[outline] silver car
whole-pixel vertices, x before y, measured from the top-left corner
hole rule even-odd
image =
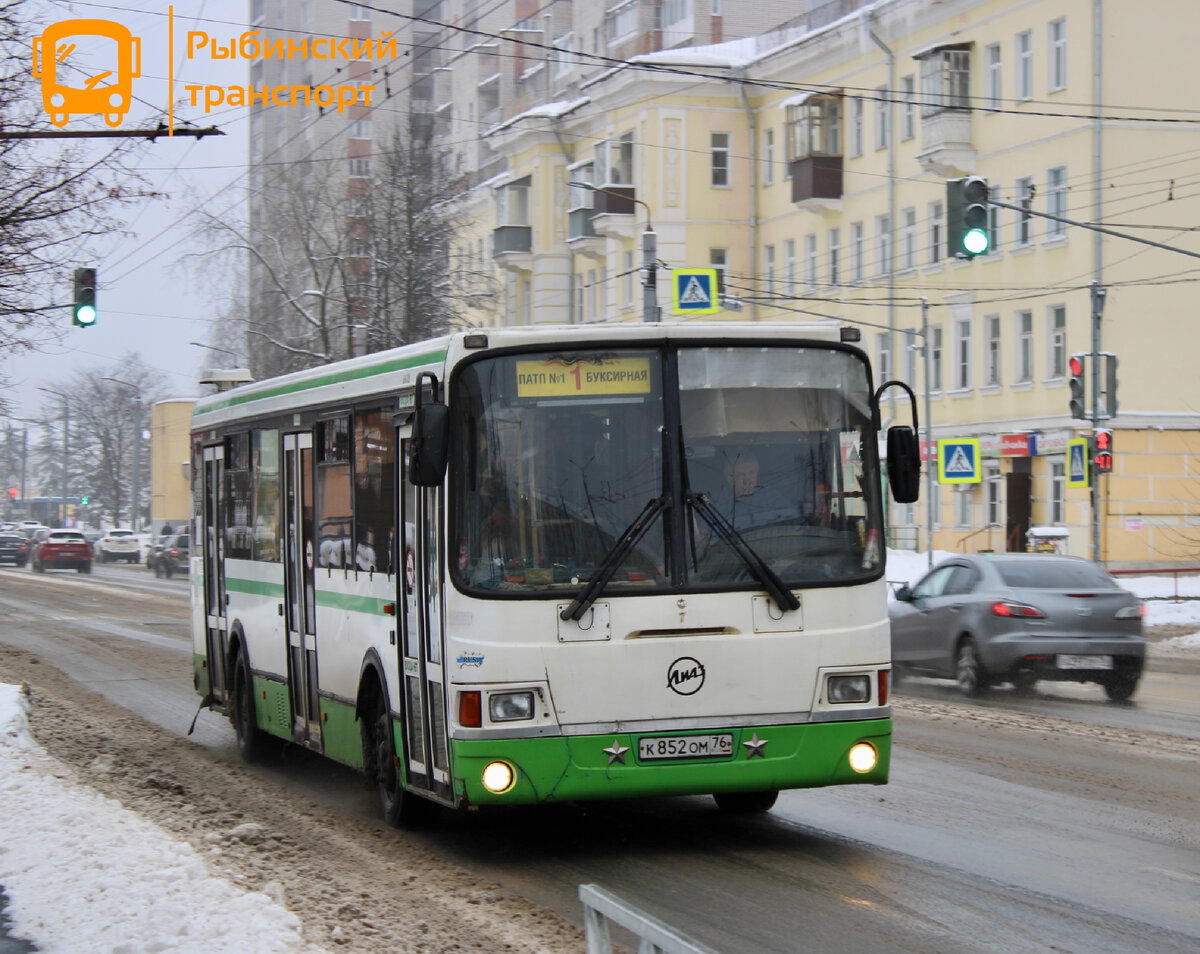
[[[1010,682],[1018,692],[1030,693],[1038,680],[1099,682],[1112,702],[1125,702],[1134,693],[1144,665],[1145,645],[1142,630],[1145,607],[1133,594],[1123,589],[1098,565],[1078,558],[1037,554],[955,556],[932,568],[915,586],[901,585],[889,607],[893,661],[895,669],[955,678],[966,696],[979,696],[994,682]]]

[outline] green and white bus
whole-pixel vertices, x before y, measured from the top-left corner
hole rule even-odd
[[[827,323],[801,326],[704,324],[504,328],[466,332],[233,388],[198,401],[193,417],[193,621],[195,686],[205,705],[231,717],[242,756],[252,760],[278,738],[364,771],[378,785],[385,817],[394,824],[423,818],[437,805],[461,809],[569,800],[708,793],[726,810],[766,810],[781,789],[887,781],[891,731],[878,400],[867,359],[846,330]],[[896,500],[914,500],[919,467],[914,426],[888,430],[889,481]]]

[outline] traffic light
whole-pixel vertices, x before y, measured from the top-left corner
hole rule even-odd
[[[1115,417],[1118,411],[1117,388],[1117,375],[1118,359],[1116,355],[1110,353],[1104,355],[1105,369],[1105,405],[1109,418]]]
[[[1094,431],[1093,438],[1093,461],[1098,473],[1110,473],[1113,469],[1113,433],[1111,429],[1099,428]]]
[[[80,505],[83,507],[87,507],[89,503],[90,498],[87,496],[82,496],[80,500]]]
[[[93,325],[97,319],[96,296],[96,268],[76,268],[74,275],[73,320],[75,326],[88,327]]]
[[[1070,399],[1069,403],[1071,416],[1075,418],[1087,418],[1085,393],[1086,354],[1075,354],[1069,360],[1070,380],[1069,384],[1070,394]]]
[[[988,228],[988,187],[986,178],[976,176],[968,176],[946,182],[947,237],[949,257],[970,258],[987,252],[991,244]]]
[[[8,490],[8,495],[10,498],[10,500],[15,500],[18,495],[18,489],[15,487],[9,487]]]

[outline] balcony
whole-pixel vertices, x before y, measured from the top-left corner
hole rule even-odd
[[[631,185],[607,184],[595,188],[593,195],[594,211],[592,219],[592,226],[596,234],[609,238],[617,239],[628,238],[633,236],[636,199],[635,190]]]
[[[525,225],[507,225],[498,227],[493,230],[493,259],[498,266],[511,271],[530,271],[533,261],[532,248],[532,227]]]
[[[790,167],[792,190],[792,202],[802,208],[820,212],[840,208],[843,191],[843,157],[839,155],[812,155],[791,160]]]
[[[956,178],[975,172],[977,153],[972,141],[972,123],[970,110],[947,108],[940,109],[922,117],[922,149],[917,158],[923,170],[943,178]]]
[[[573,252],[593,258],[600,259],[604,257],[606,241],[603,236],[598,235],[593,224],[594,207],[579,207],[568,210],[568,246]]]

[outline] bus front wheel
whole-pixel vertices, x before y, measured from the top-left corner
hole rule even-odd
[[[372,759],[384,821],[393,827],[411,827],[427,824],[434,820],[439,810],[437,804],[405,789],[400,778],[400,771],[393,733],[393,721],[384,696],[381,690],[376,702],[372,728]]]

